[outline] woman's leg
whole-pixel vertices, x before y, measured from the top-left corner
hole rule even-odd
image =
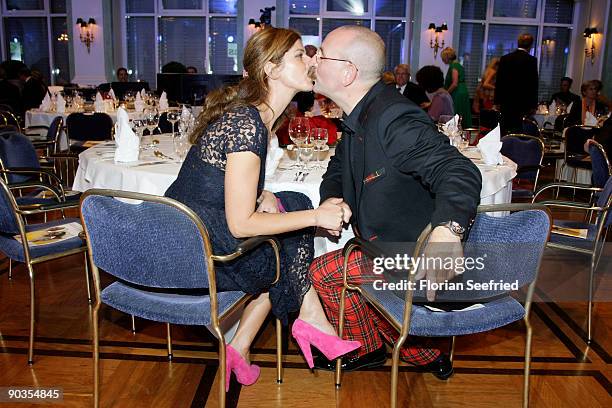
[[[271,309],[271,305],[268,293],[263,293],[248,303],[243,312],[237,331],[229,344],[237,351],[238,351],[245,360],[250,363],[249,354],[250,347],[257,333],[261,327]]]
[[[304,296],[298,318],[312,325],[326,334],[337,335],[336,331],[332,324],[328,321],[317,293],[313,285]]]

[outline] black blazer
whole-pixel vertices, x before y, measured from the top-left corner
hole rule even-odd
[[[524,114],[537,107],[538,101],[538,78],[537,59],[521,49],[518,49],[513,52],[505,55],[500,58],[496,79],[495,99],[495,103],[500,105],[502,111],[506,110],[519,113]]]
[[[416,241],[423,228],[431,222],[434,226],[446,221],[453,220],[467,227],[475,215],[480,200],[481,174],[477,167],[454,147],[450,146],[448,138],[440,133],[425,112],[400,94],[395,87],[378,82],[364,97],[345,120],[343,136],[323,178],[320,190],[321,202],[333,196],[343,198],[349,205],[353,214],[351,221],[364,239],[392,242]]]
[[[414,83],[409,81],[406,85],[404,89],[403,95],[419,106],[423,103],[430,101],[426,94],[424,90],[418,85]]]
[[[39,107],[47,92],[47,87],[40,81],[32,77],[30,77],[25,83],[22,90],[22,102],[24,111],[35,108]]]

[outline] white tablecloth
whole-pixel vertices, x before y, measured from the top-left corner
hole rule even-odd
[[[114,155],[114,142],[106,142],[81,153],[79,157],[79,165],[73,186],[73,190],[82,191],[92,188],[104,188],[162,195],[177,176],[181,164],[171,161],[150,165],[142,165],[151,162],[160,162],[161,160],[154,156],[152,150],[143,151],[139,161],[134,163],[115,163],[113,159]],[[476,164],[481,172],[483,180],[481,195],[481,204],[510,203],[512,194],[512,180],[516,174],[516,164],[504,157],[504,165],[490,166],[482,164],[478,150],[469,149],[463,153]],[[308,196],[315,206],[319,201],[319,188],[324,170],[311,170],[303,183],[293,182],[295,170],[286,170],[293,162],[285,155],[274,174],[266,178],[265,188],[270,191],[298,191]],[[339,242],[333,242],[323,237],[317,237],[315,241],[315,255],[317,256],[335,249],[342,248],[345,242],[353,236],[351,230],[345,230]],[[175,157],[170,135],[159,135],[160,142],[158,149],[169,156]]]
[[[555,121],[558,115],[554,114],[537,114],[537,113],[533,115],[533,119],[536,121],[540,129],[544,128],[544,124],[548,122],[549,123],[554,126]]]

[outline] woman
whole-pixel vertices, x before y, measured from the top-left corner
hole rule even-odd
[[[591,113],[596,118],[601,115],[604,115],[608,110],[607,104],[601,100],[600,92],[602,88],[602,81],[594,80],[584,82],[581,86],[582,102],[581,119],[581,123],[585,123],[586,115],[587,112]]]
[[[308,268],[313,258],[313,227],[321,227],[338,233],[350,216],[336,203],[321,206],[314,210],[306,195],[294,192],[271,193],[263,190],[265,162],[268,139],[284,110],[298,91],[311,91],[313,80],[309,77],[304,49],[298,33],[288,29],[268,28],[252,36],[244,50],[244,66],[249,75],[236,86],[222,89],[208,95],[196,129],[191,136],[192,146],[176,180],[165,194],[184,203],[198,213],[208,227],[215,253],[223,254],[233,252],[243,238],[261,235],[278,235],[282,242],[281,255],[281,279],[272,286],[275,275],[275,258],[269,246],[259,247],[233,263],[217,265],[217,285],[220,290],[239,290],[257,296],[246,307],[235,335],[227,347],[227,390],[232,371],[242,385],[251,385],[258,379],[260,368],[249,363],[250,345],[270,310],[287,325],[290,313],[300,311],[291,331],[311,367],[313,366],[310,344],[314,345],[329,358],[335,358],[360,347],[360,342],[340,340],[326,318],[318,297],[308,277]]]
[[[494,105],[494,96],[497,71],[499,64],[499,58],[492,58],[484,73],[482,78],[476,90],[476,93],[473,104],[473,112],[479,113],[481,109],[491,110]]]
[[[455,51],[452,47],[447,47],[442,51],[441,56],[443,62],[449,66],[446,77],[444,86],[450,94],[453,101],[455,112],[461,116],[464,128],[471,127],[472,123],[469,95],[465,81],[464,68],[456,60],[457,56]]]
[[[443,115],[451,116],[455,114],[452,97],[450,95],[444,88],[444,77],[442,72],[439,67],[431,65],[421,68],[416,75],[416,79],[419,85],[427,92],[431,95],[431,102],[427,110],[428,115],[436,122],[438,122],[440,116]]]

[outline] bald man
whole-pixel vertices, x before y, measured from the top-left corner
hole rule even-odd
[[[324,176],[320,189],[321,203],[330,200],[341,203],[346,213],[351,215],[352,228],[364,239],[382,247],[389,243],[414,243],[427,224],[435,226],[429,244],[440,242],[456,256],[462,256],[461,237],[475,216],[481,189],[481,175],[475,165],[450,145],[448,137],[441,135],[425,112],[398,92],[396,88],[381,81],[385,60],[385,46],[378,34],[366,28],[357,26],[343,26],[329,33],[312,62],[316,67],[315,91],[332,99],[345,113],[342,138]],[[386,357],[383,341],[394,343],[399,334],[357,292],[347,291],[344,337],[361,341],[362,347],[351,356],[343,359],[344,370],[351,370],[384,364]],[[311,279],[320,296],[328,317],[333,324],[338,324],[339,302],[343,281],[342,277],[343,259],[342,251],[338,250],[315,259],[310,269]],[[421,348],[411,344],[401,349],[402,360],[424,367],[440,379],[447,379],[454,372],[450,360],[437,349]],[[398,274],[374,275],[371,261],[360,252],[355,252],[348,261],[349,283],[360,285],[373,284],[374,280],[398,281]],[[417,274],[416,279],[424,277],[439,283],[456,275],[452,270],[432,271]],[[319,356],[314,365],[324,369],[333,369],[335,364]],[[427,292],[427,300],[432,301],[435,293]],[[407,278],[405,270],[400,279]]]

